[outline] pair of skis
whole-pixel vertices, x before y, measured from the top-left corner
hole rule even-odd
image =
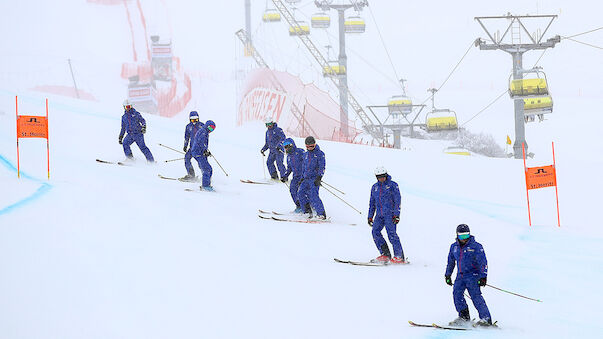
[[[481,327],[478,325],[474,324],[473,323],[471,327],[464,327],[441,325],[435,323],[429,324],[424,324],[416,323],[412,321],[408,321],[409,324],[416,327],[424,327],[440,329],[445,330],[453,330],[462,331],[471,330],[475,328]],[[482,328],[498,328],[496,320],[492,325]]]
[[[245,179],[240,179],[240,182],[250,184],[270,185],[271,185],[277,182],[264,181],[260,181]]]
[[[377,267],[386,266],[407,265],[411,263],[407,260],[403,263],[391,263],[390,261],[382,262],[374,260],[364,262],[358,261],[344,260],[336,258],[334,258],[334,261],[340,263],[353,265],[358,266],[375,266]]]
[[[266,211],[259,209],[258,212],[259,212],[258,217],[264,219],[284,222],[288,222],[311,223],[316,223],[320,224],[325,223],[331,223],[330,218],[325,219],[311,218],[302,218],[301,216],[271,211]]]
[[[120,162],[122,161],[116,162],[108,161],[100,159],[96,159],[97,162],[105,164],[115,164],[123,166],[131,166],[133,165],[125,162]]]

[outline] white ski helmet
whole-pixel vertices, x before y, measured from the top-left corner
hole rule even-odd
[[[264,119],[264,123],[266,124],[270,124],[274,122],[272,118],[273,117],[267,117]]]
[[[132,106],[132,105],[128,99],[125,99],[123,102],[123,107],[125,108],[127,106]]]
[[[379,166],[375,168],[374,172],[375,176],[378,176],[387,175],[387,171],[385,167],[381,166]]]

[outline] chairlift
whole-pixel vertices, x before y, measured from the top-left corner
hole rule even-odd
[[[526,123],[529,122],[535,121],[535,117],[538,117],[540,122],[544,120],[544,114],[552,113],[553,109],[553,101],[551,96],[541,96],[539,97],[534,97],[523,99],[524,103],[524,118]]]
[[[301,0],[286,0],[284,1],[290,4],[295,4],[301,2]]]
[[[289,29],[289,34],[290,36],[301,35],[306,35],[310,34],[310,28],[307,22],[303,21],[297,21],[298,26],[290,26]]]
[[[263,14],[262,19],[263,22],[280,22],[281,20],[281,14],[275,9],[266,9]]]
[[[412,100],[405,95],[393,95],[389,100],[387,105],[388,107],[389,114],[402,114],[404,117],[412,112]]]
[[[524,75],[524,79],[512,79],[513,75],[510,75],[509,80],[509,94],[512,99],[526,99],[532,97],[545,96],[549,95],[548,85],[546,75],[539,66],[535,68],[521,71]]]
[[[435,109],[426,114],[426,123],[425,123],[427,131],[430,132],[449,130],[458,130],[458,125],[456,113],[455,111],[448,109]]]
[[[460,146],[450,146],[443,150],[444,154],[459,155],[470,156],[471,154],[471,152],[465,148]]]
[[[364,33],[366,24],[363,18],[359,16],[351,16],[347,18],[346,19],[344,23],[344,29],[345,33]]]
[[[341,65],[340,65],[338,61],[329,61],[327,66],[323,67],[323,75],[324,77],[333,76],[337,76],[346,74],[346,70],[345,66]]]
[[[311,24],[312,28],[319,28],[317,29],[324,28],[329,28],[330,24],[330,18],[328,14],[324,12],[318,12],[320,13],[315,13],[311,18]]]

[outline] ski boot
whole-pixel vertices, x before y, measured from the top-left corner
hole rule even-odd
[[[215,191],[213,187],[211,186],[202,186],[199,188],[203,191],[213,192]]]
[[[449,321],[449,325],[462,327],[466,326],[471,323],[469,312],[469,308],[462,310],[459,312],[459,316],[454,320],[450,322]]]
[[[394,257],[389,261],[393,264],[406,264],[407,262],[406,260],[401,257]]]
[[[489,318],[485,318],[487,319],[481,319],[476,322],[473,326],[476,327],[492,327],[492,326],[496,327],[496,325],[492,323],[491,319]]]
[[[187,182],[193,182],[197,181],[197,179],[195,175],[188,174],[181,178],[179,178],[180,181]]]
[[[276,181],[280,181],[277,173],[275,172],[270,174],[271,175],[271,179]]]
[[[320,214],[322,215],[317,215],[316,219],[317,218],[319,220],[326,220],[326,214]]]

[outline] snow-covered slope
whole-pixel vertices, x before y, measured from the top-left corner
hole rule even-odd
[[[123,151],[117,142],[124,82],[119,77],[119,62],[127,57],[127,34],[110,34],[121,47],[98,49],[89,40],[79,49],[61,38],[58,49],[41,42],[53,33],[28,30],[1,38],[21,48],[10,54],[15,72],[4,64],[0,89],[0,327],[1,338],[407,338],[462,337],[541,338],[594,338],[603,330],[598,321],[603,295],[597,292],[603,266],[603,232],[596,214],[603,181],[595,172],[602,164],[596,134],[601,123],[601,99],[595,95],[583,96],[567,92],[555,103],[558,114],[538,126],[528,126],[529,147],[538,155],[528,166],[550,165],[550,142],[555,141],[558,174],[561,227],[557,227],[554,189],[530,191],[533,227],[529,227],[522,160],[445,155],[441,152],[446,143],[404,139],[405,151],[318,141],[328,160],[325,181],[347,193],[341,197],[363,212],[362,216],[321,188],[321,195],[332,224],[321,225],[264,221],[257,218],[257,208],[284,211],[294,209],[285,185],[245,185],[239,178],[264,178],[260,150],[265,130],[260,123],[234,127],[236,100],[230,70],[235,19],[229,17],[223,28],[203,42],[222,41],[223,51],[203,56],[198,68],[215,70],[212,76],[193,79],[193,98],[187,110],[198,109],[202,120],[213,119],[218,127],[210,137],[210,149],[230,175],[225,176],[213,161],[215,193],[183,191],[196,185],[158,179],[157,175],[182,176],[185,172],[181,162],[163,162],[181,155],[157,145],[162,143],[180,150],[187,114],[171,119],[148,115],[146,141],[159,163],[150,166],[142,161],[131,167],[95,163],[95,159],[122,160]],[[480,330],[462,334],[409,327],[407,320],[444,323],[456,317],[450,287],[443,282],[446,257],[458,223],[467,223],[478,241],[484,245],[489,263],[488,284],[542,300],[540,304],[484,287],[483,293],[500,330]],[[28,90],[32,85],[53,82],[55,73],[31,72],[34,66],[20,61],[20,51],[38,60],[48,54],[75,53],[98,102],[50,96],[50,180],[46,180],[46,148],[42,140],[20,139],[22,179],[16,177],[14,98],[18,94],[21,113],[43,114],[45,94]],[[358,267],[333,263],[333,257],[366,260],[377,255],[365,217],[375,166],[384,165],[402,190],[403,207],[398,232],[411,265],[392,267]],[[73,1],[68,12],[34,1],[1,5],[11,24],[32,5],[47,6],[31,13],[33,19],[54,21],[61,31],[103,37],[95,25],[110,22],[117,8],[96,6],[95,15],[86,16],[91,5]],[[187,4],[173,2],[171,9],[184,65],[204,53],[192,29],[207,26],[211,11],[192,11]],[[488,122],[497,133],[509,133],[508,119],[493,113]],[[71,13],[85,29],[71,32],[64,13]],[[471,103],[473,96],[459,89],[456,97]],[[122,17],[108,27],[128,30]],[[27,37],[41,43],[24,44]],[[142,159],[142,154],[133,146],[135,156]],[[490,91],[477,91],[490,98]],[[584,120],[574,118],[579,111]]]

